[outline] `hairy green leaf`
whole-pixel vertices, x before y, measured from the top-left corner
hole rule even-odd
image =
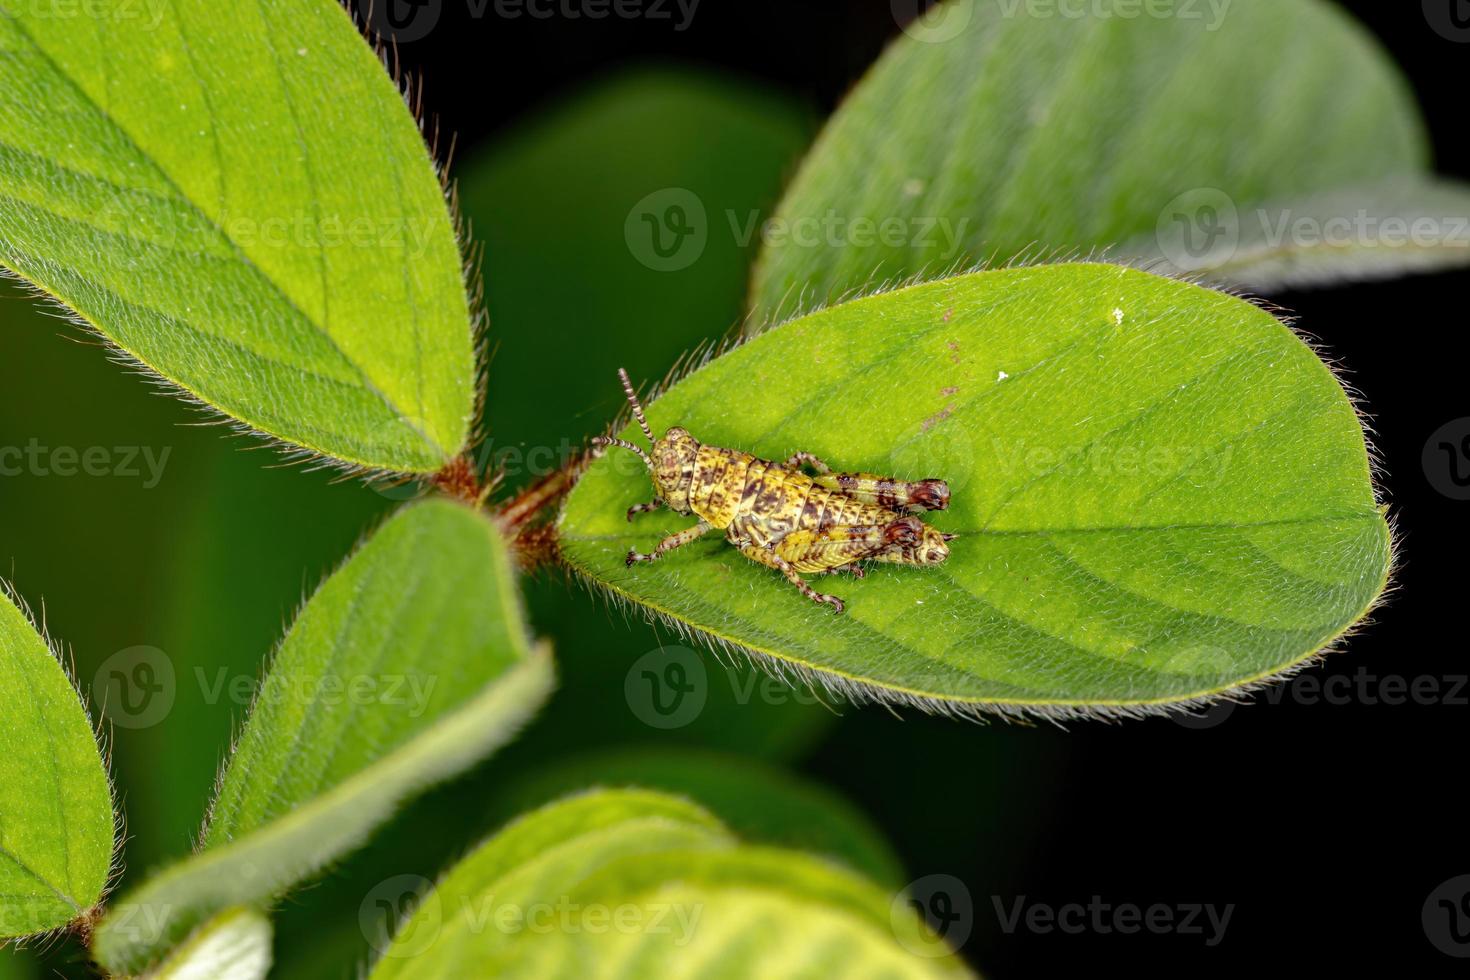
[[[1428,142],[1409,88],[1376,44],[1338,9],[1319,0],[1246,0],[1128,16],[1104,3],[1067,17],[1056,7],[1009,0],[949,0],[893,44],[826,127],[769,225],[750,300],[752,330],[891,280],[933,275],[1029,253],[1087,252],[1130,242],[1122,254],[1208,273],[1217,260],[1223,276],[1234,276],[1232,243],[1250,247],[1256,208],[1268,206],[1271,224],[1311,215],[1307,203],[1339,190],[1329,217],[1350,218],[1385,198],[1374,185],[1422,176],[1428,168]],[[1470,260],[1461,218],[1470,213],[1465,190],[1457,188],[1446,214],[1442,195],[1426,189],[1393,199],[1393,214],[1446,218],[1429,231],[1430,247],[1399,249],[1381,227],[1357,236],[1352,252],[1309,246],[1323,226],[1288,230],[1286,240],[1314,253],[1300,281],[1359,277]],[[1295,274],[1264,281],[1295,283]]]
[[[111,865],[114,840],[114,821],[110,785],[88,715],[59,660],[22,610],[6,594],[0,595],[0,732],[0,939],[35,934],[61,927],[89,911],[101,897]]]
[[[614,963],[636,976],[668,976],[704,964],[716,964],[731,977],[871,977],[967,977],[973,975],[942,938],[922,921],[906,893],[888,894],[849,872],[800,852],[748,846],[729,850],[672,851],[612,863],[571,891],[569,901],[589,910],[602,908],[671,909],[687,929],[594,931],[584,927],[553,936],[548,944],[527,940],[524,956],[532,963],[559,962],[566,965],[560,975],[574,978],[582,964],[593,964],[594,976],[621,976]]]
[[[272,926],[266,915],[252,908],[232,908],[220,913],[200,927],[156,970],[147,974],[148,980],[263,980],[272,965]]]
[[[824,976],[844,976],[862,966],[894,976],[963,975],[963,970],[942,943],[936,944],[910,910],[856,876],[799,853],[742,847],[699,807],[665,795],[633,790],[600,790],[562,800],[515,821],[455,867],[406,920],[372,974],[374,979],[476,976],[518,977],[663,976],[706,971],[714,964],[730,976],[776,976],[820,962]]]
[[[506,976],[514,967],[508,952],[519,929],[531,926],[543,903],[556,903],[572,885],[611,860],[630,855],[639,861],[660,850],[732,846],[735,842],[716,819],[694,804],[652,792],[626,790],[593,792],[559,801],[514,821],[455,867],[420,903],[412,918],[401,924],[371,975],[377,980],[398,977]]]
[[[1114,265],[1067,264],[985,272],[881,294],[794,320],[737,348],[681,381],[648,408],[655,430],[680,423],[702,441],[780,460],[810,450],[836,469],[949,480],[952,509],[926,518],[941,530],[958,533],[947,563],[929,567],[875,566],[865,580],[819,579],[814,584],[847,600],[842,617],[805,599],[777,573],[753,564],[713,534],[656,562],[625,567],[623,556],[693,522],[663,511],[627,523],[626,507],[651,496],[650,478],[634,454],[616,450],[591,466],[566,503],[558,524],[564,558],[586,579],[674,624],[845,693],[951,712],[1129,712],[1204,698],[1292,669],[1340,636],[1381,594],[1390,562],[1390,533],[1374,495],[1363,431],[1343,390],[1317,356],[1272,315],[1230,295]]]
[[[340,5],[332,0],[251,0],[228,4],[189,0],[165,4],[73,4],[55,0],[0,2],[0,261],[69,307],[121,349],[199,400],[261,432],[353,467],[432,473],[465,445],[475,401],[473,339],[457,244],[433,163],[399,93]]]
[[[382,527],[307,603],[275,658],[220,785],[199,853],[158,875],[114,906],[94,937],[94,953],[114,972],[137,971],[210,915],[223,908],[271,899],[355,847],[406,798],[474,763],[508,740],[540,706],[553,682],[549,651],[529,649],[511,565],[499,532],[489,520],[461,504],[435,499],[407,507]]]
[[[1370,185],[1345,188],[1249,207],[1240,206],[1217,189],[1186,194],[1167,207],[1154,234],[1121,245],[1118,253],[1161,273],[1179,273],[1224,281],[1262,292],[1333,284],[1341,281],[1383,279],[1416,272],[1431,272],[1470,263],[1470,186],[1415,176],[1390,178]]]
[[[712,810],[743,838],[819,853],[846,864],[878,882],[896,885],[902,882],[903,866],[873,822],[850,802],[827,788],[755,759],[699,749],[650,747],[613,749],[582,756],[546,770],[538,771],[506,790],[504,803],[516,813],[587,785],[641,787],[686,795]]]

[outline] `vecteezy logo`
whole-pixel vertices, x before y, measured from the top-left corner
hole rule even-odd
[[[891,923],[895,934],[908,951],[920,956],[931,957],[945,956],[964,945],[972,931],[974,918],[972,899],[967,886],[957,877],[946,874],[933,874],[914,880],[893,900],[890,911]],[[916,913],[923,925],[917,933],[908,926]]]
[[[1470,0],[1423,0],[1422,6],[1426,20],[1437,33],[1448,40],[1459,43],[1470,43]]]
[[[397,43],[411,42],[422,39],[437,25],[442,9],[442,0],[353,0],[353,5],[359,16],[379,38]]]
[[[1470,958],[1470,874],[1450,878],[1433,891],[1425,901],[1422,911],[1422,923],[1427,937],[1436,948],[1448,956],[1459,958]]]
[[[708,695],[708,680],[706,668],[697,653],[685,647],[672,646],[649,652],[634,662],[625,679],[625,698],[634,715],[651,727],[664,730],[684,727],[696,719],[702,711]]]
[[[1426,478],[1435,489],[1448,498],[1461,501],[1470,500],[1470,416],[1450,421],[1435,431],[1426,442],[1421,459]]]
[[[144,729],[161,722],[171,711],[176,692],[176,676],[171,660],[162,650],[149,646],[133,646],[117,652],[102,663],[94,676],[92,687],[92,701],[112,723],[125,729]]]
[[[929,43],[941,43],[960,36],[973,20],[975,0],[944,0],[926,6],[925,0],[890,0],[890,7],[896,21],[904,32],[919,41]]]
[[[692,265],[703,255],[708,239],[708,222],[706,210],[700,198],[685,188],[664,188],[643,198],[630,211],[625,222],[625,240],[632,255],[647,268],[662,272],[680,271]]]
[[[1197,188],[1178,196],[1168,203],[1160,213],[1156,227],[1156,239],[1160,254],[1178,269],[1189,272],[1218,267],[1233,258],[1238,247],[1240,231],[1238,212],[1232,199],[1224,192],[1215,188]]]
[[[1233,659],[1225,649],[1208,645],[1196,645],[1186,647],[1174,653],[1159,666],[1159,670],[1167,674],[1188,678],[1185,684],[1199,690],[1215,690],[1227,685],[1236,672]],[[1172,711],[1169,716],[1171,721],[1184,728],[1196,730],[1211,729],[1221,724],[1231,716],[1240,702],[1227,696],[1206,706]]]
[[[394,958],[410,958],[425,952],[437,939],[442,927],[442,904],[430,881],[420,875],[402,874],[381,881],[364,896],[359,908],[359,925],[370,946],[381,955]]]

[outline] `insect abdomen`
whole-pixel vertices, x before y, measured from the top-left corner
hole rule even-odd
[[[694,478],[690,490],[691,510],[717,528],[727,528],[738,517],[756,518],[768,535],[775,536],[794,529],[817,529],[839,524],[881,524],[897,516],[890,510],[855,500],[842,492],[818,486],[808,475],[741,451],[702,445],[696,459]]]

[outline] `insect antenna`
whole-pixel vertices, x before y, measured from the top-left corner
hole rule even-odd
[[[597,437],[592,440],[593,445],[602,447],[615,446],[629,450],[636,453],[640,457],[651,472],[655,469],[653,461],[641,447],[622,439],[609,437]]]
[[[653,433],[645,417],[643,409],[637,397],[628,375],[625,369],[619,367],[618,374],[635,418],[651,444],[656,441]]]

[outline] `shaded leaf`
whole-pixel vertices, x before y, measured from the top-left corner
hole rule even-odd
[[[204,924],[155,971],[148,974],[149,980],[263,980],[272,965],[272,931],[269,919],[262,912],[247,908],[227,909]]]
[[[407,797],[468,767],[508,740],[541,705],[553,682],[549,651],[529,649],[511,567],[499,532],[488,519],[456,503],[435,499],[407,507],[382,527],[306,604],[275,659],[223,778],[198,854],[166,870],[115,904],[95,935],[94,952],[114,972],[137,971],[219,909],[271,899],[355,847]]]
[[[114,821],[110,786],[90,721],[78,695],[52,650],[8,594],[0,595],[0,743],[0,938],[27,936],[59,928],[88,912],[100,899],[108,877],[114,845]]]
[[[1246,0],[1175,11],[1176,16],[1061,16],[1056,7],[997,0],[948,0],[946,7],[896,40],[828,124],[782,200],[757,266],[750,303],[752,330],[894,279],[926,277],[1028,254],[1087,252],[1145,239],[1128,253],[1198,264],[1224,231],[1219,198],[1244,212],[1266,202],[1305,201],[1329,192],[1368,187],[1341,199],[1348,217],[1383,200],[1371,187],[1384,180],[1422,177],[1428,169],[1428,140],[1408,86],[1377,45],[1336,6],[1316,0]],[[1409,269],[1387,247],[1347,255],[1324,250],[1312,265],[1332,265],[1334,279]],[[1411,215],[1436,204],[1436,194],[1395,199],[1394,208]],[[1450,247],[1435,262],[1465,262],[1470,250]],[[1467,215],[1463,190],[1457,190],[1453,214]],[[1309,281],[1325,274],[1305,269]]]
[[[822,854],[849,866],[876,881],[895,886],[903,882],[903,866],[872,821],[850,801],[818,783],[798,777],[778,767],[739,755],[684,748],[632,747],[592,753],[537,773],[508,788],[501,804],[519,812],[585,786],[632,786],[685,795],[711,809],[743,838]]]
[[[848,602],[839,618],[712,535],[657,562],[625,567],[624,555],[692,522],[664,511],[628,524],[623,511],[651,494],[649,476],[633,454],[618,451],[593,464],[570,496],[559,521],[563,557],[586,579],[722,646],[753,653],[773,667],[823,682],[843,694],[966,714],[985,707],[1015,713],[1126,712],[1210,697],[1296,667],[1341,635],[1381,594],[1389,566],[1391,537],[1374,495],[1362,428],[1343,390],[1317,356],[1273,316],[1235,297],[1114,265],[1074,264],[991,271],[885,293],[802,317],[737,348],[681,381],[648,409],[655,431],[679,423],[704,442],[780,460],[797,450],[811,451],[836,468],[950,481],[952,507],[927,519],[941,530],[960,534],[946,563],[930,567],[876,566],[863,581],[817,581]]]
[[[800,853],[741,847],[705,811],[674,797],[632,790],[599,790],[560,801],[518,819],[471,854],[420,902],[374,970],[373,978],[483,975],[529,977],[625,975],[663,976],[707,970],[714,964],[730,976],[773,976],[820,961],[824,976],[845,976],[860,966],[887,969],[902,977],[963,974],[940,943],[937,949],[909,908],[894,909],[891,897],[855,876]]]
[[[261,432],[356,467],[432,473],[465,445],[474,403],[473,340],[457,245],[433,164],[401,96],[340,5],[332,0],[253,0],[229,5],[190,0],[165,5],[26,3],[3,0],[0,11],[0,261],[71,308],[122,350],[201,401]]]
[[[504,976],[515,967],[508,953],[518,929],[508,919],[526,916],[539,902],[555,902],[570,886],[609,861],[628,855],[640,860],[664,848],[728,847],[734,843],[716,819],[694,804],[655,793],[631,790],[594,792],[560,801],[514,821],[461,862],[423,899],[411,918],[402,923],[373,971],[373,978],[484,975]]]
[[[1181,273],[1222,280],[1260,292],[1328,285],[1343,281],[1381,279],[1419,272],[1430,272],[1470,264],[1470,189],[1458,183],[1411,176],[1250,207],[1240,207],[1216,189],[1184,195],[1162,213],[1156,234],[1119,246],[1118,254],[1160,273]]]

